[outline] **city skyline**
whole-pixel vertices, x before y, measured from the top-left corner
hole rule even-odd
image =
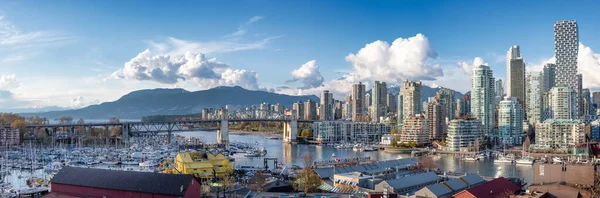
[[[389,27],[368,34],[361,30],[354,35],[332,39],[348,30],[349,26],[329,21],[315,22],[330,16],[316,15],[292,28],[281,23],[298,19],[268,8],[248,7],[247,14],[234,14],[212,22],[207,19],[219,15],[214,10],[205,14],[179,16],[167,11],[164,17],[145,18],[139,10],[153,11],[159,9],[153,6],[141,8],[130,15],[123,10],[111,11],[106,8],[120,7],[126,10],[132,6],[114,2],[62,4],[52,8],[42,2],[37,9],[29,8],[30,2],[5,2],[0,11],[0,27],[8,33],[0,37],[0,42],[5,47],[0,53],[0,77],[1,105],[15,108],[48,106],[81,107],[100,102],[112,101],[129,92],[140,89],[181,87],[190,90],[201,90],[219,86],[241,86],[248,89],[272,91],[291,95],[302,94],[320,95],[322,90],[329,90],[338,100],[351,93],[351,85],[361,81],[370,88],[376,80],[398,86],[402,80],[422,80],[424,85],[447,87],[464,93],[470,90],[470,74],[473,66],[488,63],[497,79],[505,79],[505,49],[513,45],[520,45],[528,71],[539,71],[553,54],[552,24],[556,21],[575,19],[579,25],[579,73],[589,73],[600,67],[599,55],[592,49],[600,44],[592,38],[595,27],[594,17],[572,12],[552,16],[545,14],[535,20],[525,20],[520,26],[536,23],[522,31],[541,35],[533,39],[523,35],[492,33],[485,28],[475,31],[481,34],[470,40],[465,38],[475,34],[444,27],[455,23],[447,20],[427,25],[420,24],[434,20],[425,18],[412,23],[405,20],[411,18],[410,13],[398,14],[390,9],[402,7],[403,3],[392,3],[379,14],[373,12],[381,7],[368,6],[362,10],[375,23],[369,24],[359,21],[350,21],[349,25],[366,25],[372,27],[402,20],[406,25],[398,29]],[[412,6],[432,6],[419,9],[453,13],[447,7],[464,6],[465,2],[454,5],[429,5],[425,3],[403,2]],[[594,91],[600,89],[600,78],[588,75],[583,77],[583,87]],[[357,4],[340,5],[324,2],[314,6],[323,11],[338,6],[348,9],[356,9]],[[177,29],[196,20],[192,27],[205,23],[213,26],[199,33],[197,28]],[[293,40],[303,40],[307,43],[323,43],[323,50],[307,50],[307,45]],[[484,23],[455,16],[466,23],[459,27],[468,28]],[[511,16],[489,18],[492,24],[504,24]],[[280,8],[296,6],[300,2],[278,3]],[[473,44],[479,40],[485,40],[498,37],[497,41]],[[78,9],[85,10],[66,15],[56,11],[72,11]],[[332,17],[346,16],[345,12],[331,12]],[[218,10],[226,5],[205,5]],[[580,5],[582,9],[593,9],[595,5]],[[452,30],[466,34],[451,33],[445,36],[444,31]],[[165,9],[183,9],[179,6],[168,5]],[[392,18],[385,18],[386,13],[396,13]],[[414,65],[416,69],[406,70],[406,65]],[[457,53],[450,49],[457,46],[461,48]],[[299,56],[284,59],[291,53]],[[140,65],[147,66],[146,70],[138,70]],[[168,20],[181,20],[167,25]],[[122,18],[123,22],[116,22],[114,18]],[[377,51],[375,47],[383,47],[384,51]],[[93,26],[89,25],[90,20],[96,21]],[[523,7],[533,7],[529,2]],[[148,70],[159,68],[156,73]],[[323,29],[327,24],[333,28]],[[116,31],[111,33],[102,28]],[[155,22],[163,25],[152,26]],[[550,3],[549,7],[559,5]]]

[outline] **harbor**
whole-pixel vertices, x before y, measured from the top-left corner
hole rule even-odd
[[[459,155],[423,153],[423,156],[414,156],[416,153],[400,154],[387,152],[377,149],[367,152],[365,145],[355,144],[346,144],[348,146],[296,144],[283,143],[281,139],[271,135],[249,134],[231,134],[229,149],[221,148],[216,142],[216,133],[211,131],[179,132],[171,144],[167,144],[165,135],[132,138],[130,143],[122,144],[113,144],[89,146],[59,144],[52,147],[32,144],[16,148],[5,148],[0,163],[2,167],[2,182],[3,192],[15,195],[30,192],[43,192],[48,190],[48,181],[61,169],[65,166],[129,171],[152,172],[165,172],[178,173],[172,170],[173,166],[165,163],[169,161],[172,163],[179,154],[200,152],[205,153],[203,158],[215,160],[215,156],[223,161],[228,161],[229,166],[238,171],[252,172],[269,171],[281,173],[285,170],[299,170],[303,165],[303,154],[310,153],[314,155],[314,167],[325,167],[343,164],[353,164],[370,163],[400,159],[406,159],[415,157],[419,160],[430,159],[431,167],[437,170],[442,174],[454,174],[475,173],[486,178],[520,178],[524,182],[529,184],[533,183],[533,164],[535,159],[539,163],[562,163],[570,160],[556,157],[545,160],[538,158],[522,158],[518,159],[513,155],[502,156],[492,152],[476,155]],[[211,175],[197,176],[211,179]],[[249,180],[253,174],[249,174],[244,179]],[[195,172],[182,172],[189,175]],[[287,171],[288,175],[295,172]],[[213,171],[212,165],[208,170]],[[592,163],[589,161],[578,163]]]

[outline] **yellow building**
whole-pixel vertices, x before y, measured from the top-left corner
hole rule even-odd
[[[204,179],[208,179],[212,178],[216,175],[219,177],[224,177],[228,169],[232,169],[229,161],[224,155],[220,154],[215,154],[199,152],[184,152],[177,155],[175,159],[175,167],[177,171],[183,174],[194,174],[198,178]]]

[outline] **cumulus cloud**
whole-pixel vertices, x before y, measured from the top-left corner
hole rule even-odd
[[[11,74],[7,75],[0,75],[0,90],[8,90],[16,88],[20,86],[20,82],[16,79],[16,75],[14,74]]]
[[[484,65],[488,65],[488,64],[483,58],[479,57],[475,57],[470,65],[468,62],[464,61],[457,62],[457,66],[458,65],[462,68],[464,72],[468,74],[472,74],[472,70],[477,66]]]
[[[319,87],[324,84],[323,83],[324,79],[319,70],[319,66],[317,65],[316,60],[312,60],[304,64],[299,68],[292,71],[291,74],[293,78],[293,79],[288,81],[288,82],[292,82],[301,81],[303,85],[301,88],[303,89]]]
[[[16,97],[11,91],[5,90],[0,90],[0,107],[4,108],[8,108],[12,109],[17,108],[21,108],[29,106],[32,104],[30,101],[22,100]]]
[[[250,89],[258,89],[258,76],[255,72],[251,71],[235,69],[231,69],[229,65],[218,61],[214,58],[207,58],[205,54],[198,53],[187,52],[180,56],[170,55],[152,55],[151,51],[148,49],[124,64],[124,67],[114,72],[111,76],[112,79],[120,79],[149,80],[165,84],[175,84],[182,81],[193,80],[198,84],[200,88],[209,88],[222,85],[227,86],[241,86]]]
[[[398,38],[390,44],[384,41],[376,41],[367,45],[355,54],[351,53],[346,57],[346,61],[352,63],[353,69],[349,75],[345,76],[346,79],[355,80],[379,80],[392,83],[400,83],[404,80],[433,80],[439,77],[443,76],[443,71],[438,64],[431,64],[430,60],[436,59],[438,55],[430,45],[428,38],[421,34],[408,38]]]

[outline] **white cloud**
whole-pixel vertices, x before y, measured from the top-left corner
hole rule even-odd
[[[477,66],[484,65],[488,65],[488,64],[483,58],[479,57],[475,57],[471,65],[468,62],[462,61],[456,63],[462,68],[464,72],[468,74],[472,74],[472,70]]]
[[[250,18],[246,23],[239,25],[237,31],[232,33],[225,36],[223,37],[228,38],[237,37],[242,36],[247,33],[247,28],[252,24],[264,18],[261,16],[254,16]]]
[[[323,83],[324,79],[319,70],[319,66],[317,65],[316,60],[312,60],[304,64],[299,68],[292,71],[291,74],[293,78],[293,79],[288,81],[288,82],[292,82],[301,81],[303,85],[301,88],[303,89],[319,87],[324,84]]]
[[[390,83],[400,83],[404,80],[433,80],[439,77],[443,76],[443,71],[438,64],[431,64],[431,60],[437,58],[437,54],[430,45],[428,38],[421,34],[408,38],[399,38],[393,41],[391,45],[384,41],[376,41],[367,45],[355,54],[349,54],[345,60],[353,64],[353,70],[346,78],[351,80],[368,81],[378,80]]]
[[[239,51],[251,50],[258,49],[262,49],[266,48],[267,44],[273,40],[283,36],[275,36],[273,37],[269,37],[254,41],[245,42],[237,40],[221,40],[202,42],[193,41],[185,40],[169,37],[163,42],[148,41],[149,46],[152,51],[163,54],[176,55],[180,55],[188,52],[209,54],[212,53],[221,53]]]
[[[31,102],[17,98],[11,91],[5,90],[0,90],[0,107],[5,108],[10,108],[10,109],[27,107],[32,104]]]
[[[526,71],[529,72],[541,72],[543,69],[544,65],[545,65],[549,63],[555,63],[556,61],[555,57],[554,56],[552,57],[547,59],[543,59],[540,61],[536,63],[527,63],[526,66]]]
[[[0,45],[7,46],[16,47],[14,48],[36,47],[67,43],[73,41],[75,38],[69,35],[57,32],[47,31],[42,31],[24,32],[10,22],[11,21],[6,20],[4,16],[0,16]]]
[[[0,90],[9,90],[17,88],[20,86],[20,82],[16,79],[16,75],[14,74],[11,74],[7,75],[0,75]]]
[[[187,52],[180,56],[170,55],[152,55],[151,51],[148,49],[125,63],[124,67],[114,72],[111,76],[112,79],[119,79],[148,80],[158,82],[164,84],[169,84],[173,85],[179,82],[193,79],[201,89],[211,88],[217,86],[240,86],[250,89],[258,89],[258,76],[255,72],[245,70],[231,69],[229,65],[218,61],[214,58],[207,58],[205,54],[198,53]]]

